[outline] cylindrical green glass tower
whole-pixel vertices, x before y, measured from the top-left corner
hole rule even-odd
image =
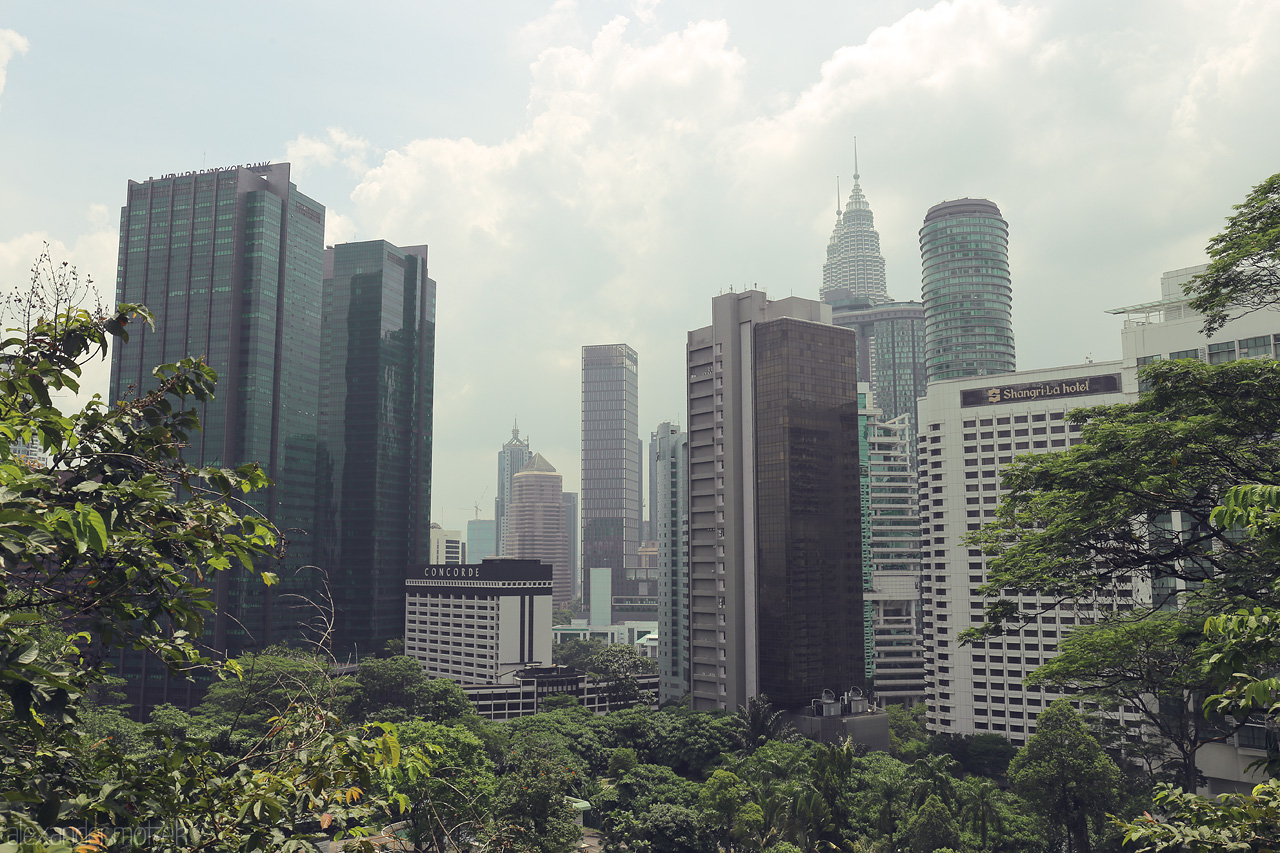
[[[922,259],[922,300],[924,305],[926,382],[955,378],[1005,373],[1015,371],[1015,352],[1011,318],[1011,283],[1008,259],[1008,226],[996,204],[986,199],[963,199],[943,202],[929,209],[919,234]]]

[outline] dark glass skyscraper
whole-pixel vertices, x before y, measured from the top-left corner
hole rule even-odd
[[[582,347],[582,455],[580,500],[582,523],[581,561],[584,571],[584,600],[590,600],[590,569],[609,567],[612,571],[612,614],[615,621],[627,619],[656,620],[657,602],[656,570],[637,567],[641,513],[641,444],[638,434],[638,358],[634,349],[624,343]]]
[[[855,332],[832,325],[829,306],[795,297],[771,302],[761,291],[723,294],[712,302],[712,325],[689,333],[687,346],[689,487],[690,692],[692,710],[731,710],[764,692],[778,707],[803,708],[828,689],[837,694],[867,686],[862,550],[860,446]]]
[[[427,563],[429,547],[436,283],[427,275],[427,245],[400,248],[382,240],[338,245],[325,252],[321,371],[324,378],[319,407],[319,513],[317,563],[327,571],[334,602],[333,649],[338,658],[378,653],[388,640],[403,636],[404,580],[410,569]]]
[[[319,402],[320,318],[325,208],[301,193],[290,181],[290,166],[286,163],[191,172],[129,183],[127,204],[122,208],[116,301],[144,304],[156,314],[155,330],[139,329],[128,343],[113,348],[109,396],[115,401],[155,388],[151,368],[189,356],[203,356],[219,375],[216,397],[195,405],[205,428],[192,436],[183,456],[191,464],[231,466],[256,461],[274,481],[273,487],[247,496],[251,505],[285,531],[313,531],[316,472],[316,416]],[[286,605],[288,593],[311,594],[316,574],[300,568],[314,563],[312,538],[290,534],[286,564],[278,568],[281,584],[269,590],[254,573],[233,570],[214,574],[217,611],[202,640],[215,652],[234,654],[298,635],[298,621],[313,614]],[[132,702],[144,709],[163,701],[189,705],[200,688],[166,678],[155,660],[127,654],[120,663]]]
[[[929,383],[952,378],[1006,373],[1015,370],[1015,353],[1011,317],[1011,282],[1008,258],[1008,225],[997,206],[986,199],[963,199],[944,202],[929,208],[919,235],[922,260],[922,291],[925,319],[926,378]]]

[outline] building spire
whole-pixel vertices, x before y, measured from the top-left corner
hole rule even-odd
[[[837,208],[836,213],[838,217],[841,213],[841,194],[840,187],[839,176],[837,176]]]
[[[857,152],[856,135],[854,139],[855,170],[853,175],[855,182],[859,180],[860,176],[859,172]]]
[[[513,417],[513,421],[512,438],[518,440],[519,436],[518,423],[518,418]]]

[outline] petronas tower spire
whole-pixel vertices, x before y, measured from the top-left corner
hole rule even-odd
[[[820,294],[824,301],[830,301],[832,291],[845,288],[850,296],[868,298],[874,305],[891,301],[887,293],[885,261],[881,253],[879,235],[874,226],[874,217],[859,182],[855,142],[855,169],[853,186],[843,211],[837,210],[836,223],[828,245]]]

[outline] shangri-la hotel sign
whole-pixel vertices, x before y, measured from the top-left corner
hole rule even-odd
[[[970,407],[1005,404],[1121,392],[1121,375],[1116,373],[1040,382],[997,386],[961,391],[961,407]]]

